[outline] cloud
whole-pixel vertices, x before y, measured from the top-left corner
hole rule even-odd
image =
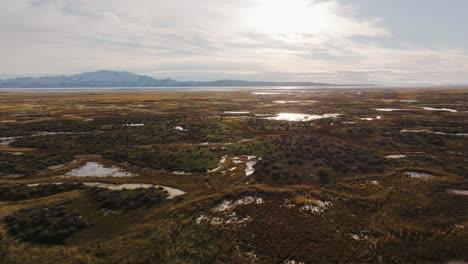
[[[370,17],[358,17],[353,6],[337,0],[314,1],[308,0],[206,0],[202,1],[184,0],[29,0],[3,0],[0,4],[0,33],[2,37],[0,44],[0,75],[7,76],[17,75],[71,73],[102,69],[128,70],[160,77],[201,80],[225,78],[263,79],[302,81],[397,83],[402,82],[467,82],[468,70],[466,64],[468,57],[464,51],[450,48],[436,49],[402,46],[387,47],[380,44],[379,39],[394,38],[391,30],[382,26],[380,18]]]

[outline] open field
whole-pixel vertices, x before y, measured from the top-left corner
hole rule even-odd
[[[0,263],[350,263],[449,263],[468,259],[468,89],[403,89],[310,90],[296,89],[171,92],[112,92],[18,93],[0,92],[0,189],[0,218],[16,215],[15,221],[0,221]],[[11,223],[21,222],[22,226],[28,225],[27,217],[38,218],[51,230],[59,232],[57,243],[41,243],[40,238],[51,236],[29,226],[31,231],[23,236],[12,232]],[[85,183],[71,187],[63,183]]]

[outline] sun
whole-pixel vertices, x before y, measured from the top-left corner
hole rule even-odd
[[[314,34],[318,34],[324,31],[332,23],[333,15],[330,5],[325,2],[319,3],[315,3],[309,0],[258,0],[248,13],[245,18],[256,31],[265,34],[271,34],[279,36],[291,37],[295,35]]]

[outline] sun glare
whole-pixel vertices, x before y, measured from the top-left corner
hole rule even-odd
[[[325,3],[314,4],[306,0],[261,0],[255,7],[251,9],[251,13],[246,18],[249,23],[258,31],[265,34],[273,34],[290,38],[299,34],[317,34],[323,32],[330,24],[333,18],[333,14],[329,4]]]

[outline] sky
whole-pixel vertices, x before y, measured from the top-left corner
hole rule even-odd
[[[340,84],[365,83],[388,85],[437,85],[468,84],[468,1],[462,0],[191,0],[0,0],[0,78],[52,75],[64,75],[97,70],[110,70],[129,71],[158,78],[204,81],[227,79],[282,81],[308,81]]]

